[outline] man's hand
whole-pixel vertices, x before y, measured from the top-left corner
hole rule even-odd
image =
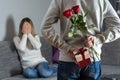
[[[94,37],[93,36],[89,36],[84,39],[84,43],[87,47],[91,48],[94,44]]]
[[[75,54],[80,50],[76,48],[70,48],[69,52],[68,50],[68,55],[75,61],[76,61],[75,56]]]

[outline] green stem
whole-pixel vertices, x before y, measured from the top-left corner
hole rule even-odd
[[[93,50],[96,55],[99,60],[98,54],[94,48],[92,47],[91,46],[92,52]]]

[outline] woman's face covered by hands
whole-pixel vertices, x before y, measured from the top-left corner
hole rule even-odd
[[[31,33],[31,27],[32,27],[30,23],[26,22],[25,21],[22,27],[22,32],[23,34],[27,34]]]

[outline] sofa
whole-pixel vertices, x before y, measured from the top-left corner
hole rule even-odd
[[[29,80],[29,79],[26,79],[22,76],[22,69],[19,57],[16,49],[13,42],[11,41],[0,41],[0,80]],[[43,56],[46,58],[51,66],[54,65],[52,66],[57,66],[57,64],[52,64],[52,60],[53,48],[50,44],[45,41],[44,38],[40,37],[40,40],[42,43],[41,51]],[[54,80],[58,79],[56,77],[56,73],[51,76],[52,77],[46,78],[34,79],[30,79],[30,80]]]
[[[12,41],[0,41],[0,80],[57,80],[56,73],[51,76],[52,77],[47,78],[31,79],[27,79],[22,76],[22,72],[21,63],[20,63],[17,51]],[[114,43],[106,44],[104,45],[102,49],[103,50],[102,59],[102,74],[103,78],[105,78],[105,76],[112,74],[120,74],[120,58],[119,60],[120,54],[120,44],[116,43],[118,42],[112,42]],[[40,37],[41,42],[42,44],[41,51],[43,56],[48,60],[50,65],[56,65],[58,64],[53,64],[52,61],[53,48],[49,43],[48,44],[44,38]],[[103,79],[106,80],[107,80],[107,79]]]
[[[102,56],[101,54],[102,62],[102,77],[106,79],[105,80],[108,78],[108,80],[120,80],[120,39],[117,39],[117,40],[110,43],[107,43],[103,45],[102,50]]]

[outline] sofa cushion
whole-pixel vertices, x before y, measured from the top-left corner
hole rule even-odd
[[[102,48],[102,57],[101,55],[102,60],[102,64],[109,65],[113,65],[120,66],[120,46],[119,42],[120,44],[120,39],[119,39],[115,41],[110,43],[104,44]]]
[[[42,43],[41,49],[42,55],[46,58],[49,63],[53,63],[52,62],[53,48],[52,45],[51,45],[42,37],[40,37],[41,45]]]
[[[4,41],[0,41],[0,80],[3,78],[4,78],[16,75],[20,73],[21,73],[20,61],[19,63],[17,52],[12,42]]]
[[[108,65],[102,65],[102,75],[103,77],[107,75],[114,74],[119,74],[120,76],[120,66],[116,66]]]
[[[109,74],[111,75],[107,75],[102,79],[105,80],[120,80],[120,74]]]
[[[42,78],[30,79],[25,78],[21,75],[19,75],[12,77],[1,79],[4,80],[57,80],[56,73],[54,73],[51,77],[47,78]]]

